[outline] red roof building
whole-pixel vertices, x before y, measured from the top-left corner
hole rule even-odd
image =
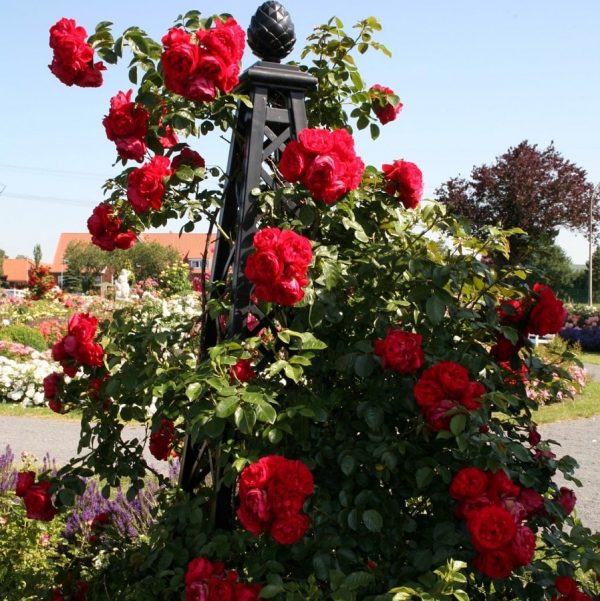
[[[154,242],[166,247],[170,246],[178,251],[182,259],[188,262],[192,273],[199,273],[202,266],[202,260],[209,235],[205,233],[184,233],[180,235],[175,233],[148,233],[140,234],[140,241],[145,242]],[[57,279],[67,270],[67,266],[64,262],[64,254],[70,242],[80,242],[91,244],[91,235],[87,233],[60,233],[51,268],[51,272]],[[209,265],[212,258],[214,235],[209,244],[207,260]]]
[[[12,288],[25,288],[28,284],[30,270],[34,268],[34,262],[29,259],[15,259],[3,258],[3,274],[8,284]]]

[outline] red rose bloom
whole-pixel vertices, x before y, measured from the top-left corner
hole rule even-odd
[[[248,257],[244,270],[244,275],[255,285],[254,294],[257,298],[266,302],[275,302],[282,305],[291,306],[300,301],[305,296],[302,288],[308,284],[307,271],[312,258],[312,248],[309,240],[290,230],[280,230],[276,228],[265,228],[254,235],[253,244],[256,251]]]
[[[57,372],[53,372],[44,378],[43,383],[44,395],[46,399],[54,399],[57,395],[64,382],[64,375]]]
[[[277,517],[271,527],[270,533],[274,540],[281,544],[293,544],[302,538],[308,529],[310,524],[310,520],[308,516],[300,513],[294,514],[286,514],[280,517]]]
[[[149,449],[154,457],[159,460],[167,460],[173,449],[173,445],[175,436],[175,429],[173,421],[163,418],[162,418],[158,429],[150,434]]]
[[[540,513],[544,510],[544,497],[538,492],[531,488],[521,489],[518,500],[524,508],[527,514],[527,517]]]
[[[344,128],[333,131],[322,129],[304,129],[299,133],[298,140],[289,142],[280,158],[279,169],[284,179],[289,182],[301,182],[315,198],[331,205],[349,191],[357,188],[360,183],[364,169],[363,161],[355,154],[353,137]]]
[[[384,180],[384,189],[386,193],[392,196],[397,196],[406,208],[415,208],[420,202],[423,192],[423,184],[422,173],[416,164],[402,160],[397,160],[390,164],[384,164],[382,168]]]
[[[499,549],[510,543],[516,533],[517,525],[512,515],[504,509],[495,505],[490,505],[479,510],[471,514],[467,522],[467,526],[471,536],[474,545],[477,550],[482,551]]]
[[[534,293],[538,296],[529,314],[526,329],[528,333],[541,336],[558,333],[563,327],[567,317],[567,312],[562,302],[556,298],[552,289],[548,286],[536,283],[533,288]]]
[[[239,77],[239,63],[243,55],[245,36],[243,31],[231,16],[224,21],[216,19],[214,28],[195,32],[195,41],[188,32],[178,28],[172,28],[162,39],[164,50],[160,58],[165,80],[165,86],[172,91],[189,99],[202,102],[211,101],[216,97],[217,89],[228,94],[237,84]]]
[[[441,362],[425,370],[413,388],[415,400],[423,412],[428,423],[433,430],[441,430],[448,429],[452,416],[447,413],[461,406],[470,411],[478,409],[481,405],[480,397],[485,393],[485,388],[481,383],[469,381],[468,371],[461,365],[451,362]]]
[[[489,479],[489,488],[490,496],[495,500],[506,497],[511,497],[515,498],[519,496],[521,490],[519,486],[512,482],[504,470],[499,470],[495,472],[488,472]]]
[[[99,87],[103,80],[101,71],[106,70],[102,62],[93,63],[94,52],[92,46],[86,42],[87,32],[83,27],[77,25],[73,19],[62,18],[50,28],[50,46],[53,50],[53,60],[49,67],[52,73],[63,83],[69,86],[76,85],[82,87]]]
[[[393,90],[387,87],[375,84],[369,89],[369,93],[372,100],[371,108],[379,120],[383,125],[395,120],[397,116],[403,107],[403,103],[399,102],[395,105],[388,101],[387,96],[394,95]]]
[[[257,584],[238,583],[238,574],[232,570],[225,571],[224,566],[221,562],[212,562],[203,557],[197,557],[189,562],[185,575],[185,601],[258,601],[261,586]]]
[[[67,334],[52,346],[52,358],[60,363],[65,373],[71,377],[75,376],[80,365],[84,365],[92,367],[98,367],[102,365],[104,352],[102,346],[93,341],[98,323],[97,319],[89,314],[75,313],[69,320],[67,328]]]
[[[488,478],[485,472],[475,467],[468,467],[460,470],[454,477],[450,486],[450,496],[457,500],[461,500],[478,497],[484,494],[487,489],[488,483]]]
[[[382,369],[390,369],[400,373],[409,374],[415,372],[422,367],[424,360],[424,354],[421,346],[422,338],[420,335],[398,329],[389,329],[384,340],[377,340],[374,344],[374,354],[381,358]]]
[[[194,169],[199,168],[205,168],[205,160],[199,153],[187,147],[182,149],[180,153],[174,157],[171,162],[171,167],[173,171],[177,171],[182,165],[186,165]]]
[[[16,496],[20,497],[22,498],[35,482],[35,472],[31,471],[22,471],[17,474],[17,479],[15,492]]]
[[[566,487],[560,487],[558,501],[562,507],[566,515],[568,515],[572,512],[575,507],[577,499],[575,493],[570,489]]]
[[[26,516],[30,519],[34,519],[44,521],[51,521],[57,513],[57,509],[53,506],[51,497],[48,491],[50,487],[50,481],[43,481],[29,487],[25,493],[23,499],[26,509]]]
[[[111,98],[109,114],[104,117],[103,122],[108,139],[115,142],[119,156],[124,159],[132,159],[138,162],[142,161],[147,148],[145,139],[148,132],[149,113],[142,105],[131,100],[132,89],[125,93],[121,91],[115,96]]]
[[[114,213],[113,207],[108,203],[102,203],[95,207],[92,214],[87,221],[88,230],[92,236],[92,243],[104,250],[111,251],[117,248],[125,250],[134,245],[137,239],[136,234],[131,230],[121,231],[122,227],[122,219],[118,218]]]
[[[257,462],[246,467],[240,475],[239,492],[240,503],[237,514],[243,528],[257,536],[268,530],[275,540],[282,544],[292,544],[301,538],[309,527],[310,519],[301,511],[307,496],[313,493],[314,487],[312,475],[307,466],[300,461],[287,459],[281,456],[271,455],[262,458]]]
[[[253,368],[250,360],[246,359],[239,359],[235,365],[231,369],[231,376],[239,381],[243,383],[255,379],[257,375]]]
[[[525,526],[519,525],[509,548],[515,566],[524,566],[532,562],[535,551],[536,539],[534,532],[529,528]]]
[[[139,214],[144,213],[151,209],[158,210],[161,208],[165,187],[164,178],[168,178],[172,173],[170,166],[170,160],[166,157],[156,155],[149,162],[129,173],[128,180],[127,196],[135,212]]]
[[[474,558],[473,563],[474,567],[489,577],[495,579],[507,578],[511,574],[513,567],[513,557],[509,551],[502,549],[496,549],[483,552],[479,554]]]

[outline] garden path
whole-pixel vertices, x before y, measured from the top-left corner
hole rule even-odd
[[[46,418],[11,416],[3,416],[0,420],[0,453],[4,452],[5,446],[9,444],[18,462],[20,454],[24,451],[41,460],[46,453],[56,460],[59,466],[64,464],[71,458],[77,455],[77,448],[79,440],[80,422]],[[166,472],[166,463],[155,460],[146,449],[144,455],[149,464],[154,468]],[[125,430],[127,438],[141,437],[144,435],[144,427],[130,427]]]
[[[578,498],[577,511],[584,524],[594,531],[600,531],[600,415],[589,419],[565,421],[539,427],[542,437],[555,440],[562,446],[555,448],[557,455],[571,455],[578,460],[580,467],[576,475],[583,483],[583,488],[577,489],[570,483],[559,482],[575,489]],[[0,453],[4,450],[6,444],[10,445],[17,458],[24,450],[41,459],[47,451],[60,465],[76,455],[79,436],[79,423],[62,420],[5,416],[0,421]],[[147,459],[153,467],[166,470],[166,462],[158,462],[147,453]],[[143,435],[143,428],[138,427],[125,430],[131,437]]]

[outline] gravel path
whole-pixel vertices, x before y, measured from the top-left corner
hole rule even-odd
[[[47,418],[5,416],[0,419],[0,454],[4,451],[6,445],[10,445],[17,461],[22,452],[26,452],[40,459],[47,453],[54,458],[59,466],[64,464],[77,455],[77,448],[79,440],[80,423],[75,421]],[[140,427],[126,428],[129,438],[140,437],[144,436],[144,428]],[[163,468],[167,464],[155,460],[146,449],[144,455],[151,466]]]
[[[558,422],[538,428],[544,439],[553,439],[559,443],[561,447],[555,447],[555,451],[558,456],[569,455],[577,459],[580,467],[576,474],[583,484],[583,488],[576,488],[573,483],[558,482],[574,489],[578,498],[577,511],[584,524],[594,531],[600,531],[600,415],[587,419]],[[50,419],[5,416],[0,419],[0,453],[4,451],[5,446],[9,443],[17,459],[24,450],[41,459],[47,451],[59,464],[63,464],[76,454],[79,437],[79,422]],[[131,437],[143,435],[143,428],[129,428]],[[147,454],[148,461],[155,467],[164,468],[164,462],[157,462]]]
[[[540,426],[539,430],[544,439],[551,439],[560,443],[560,447],[554,447],[554,451],[558,456],[569,455],[578,461],[579,467],[575,474],[584,486],[578,489],[572,482],[564,482],[557,478],[557,482],[574,490],[578,500],[576,507],[577,512],[583,523],[593,531],[600,531],[600,415],[591,418],[579,420],[571,420]]]

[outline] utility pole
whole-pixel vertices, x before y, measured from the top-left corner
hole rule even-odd
[[[593,305],[593,256],[594,252],[593,235],[593,212],[595,201],[600,192],[600,182],[594,188],[590,196],[589,219],[589,258],[588,265],[589,263],[588,276],[588,299],[590,309]]]

